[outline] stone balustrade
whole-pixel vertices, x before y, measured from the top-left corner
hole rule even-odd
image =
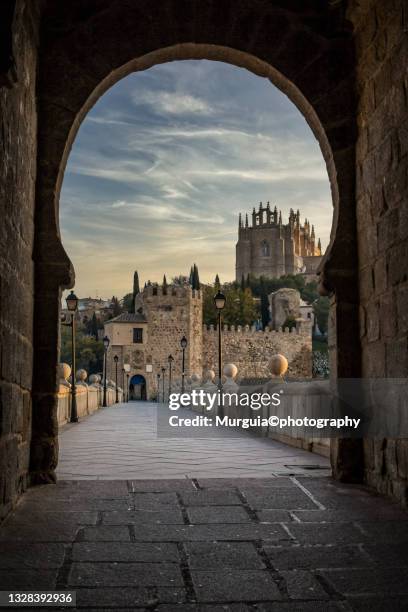
[[[89,415],[93,413],[102,407],[103,399],[103,387],[99,375],[90,375],[89,384],[86,383],[87,375],[86,371],[82,369],[77,371],[76,376],[76,387],[77,413],[79,418]],[[66,364],[60,364],[60,382],[58,392],[58,401],[57,418],[59,427],[70,421],[72,395],[71,390],[71,385],[68,379],[71,374],[71,368]],[[115,404],[116,400],[116,390],[114,381],[107,381],[106,402],[108,406]],[[119,402],[123,402],[123,390],[118,386],[118,396]]]

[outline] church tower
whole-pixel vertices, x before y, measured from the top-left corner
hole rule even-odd
[[[269,200],[265,206],[261,201],[258,207],[253,207],[251,217],[251,226],[248,220],[248,213],[245,214],[245,223],[240,212],[238,222],[238,241],[236,245],[236,281],[240,282],[250,274],[256,277],[278,278],[288,274],[303,274],[307,276],[314,275],[322,256],[320,237],[316,242],[315,228],[307,219],[301,224],[300,210],[290,209],[287,225],[282,223],[282,213],[275,204],[272,210]]]

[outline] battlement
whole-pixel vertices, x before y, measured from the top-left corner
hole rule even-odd
[[[248,325],[243,326],[239,325],[222,325],[222,333],[227,335],[242,334],[256,336],[269,335],[269,336],[282,334],[287,335],[291,334],[294,335],[302,335],[307,336],[311,335],[311,321],[302,319],[298,319],[296,323],[296,327],[289,328],[287,327],[280,329],[272,329],[268,327],[263,330],[257,330],[255,325],[250,326]],[[203,325],[203,334],[215,334],[218,330],[218,326],[212,325]]]
[[[188,285],[183,286],[175,285],[169,285],[165,288],[161,285],[147,285],[143,290],[142,294],[144,299],[147,298],[166,298],[166,300],[177,299],[184,299],[201,301],[202,297],[201,291],[193,288]]]

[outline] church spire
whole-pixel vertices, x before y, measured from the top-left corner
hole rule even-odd
[[[246,213],[245,220],[245,227],[248,228],[248,213]]]
[[[239,213],[239,228],[242,228],[242,215],[243,214]]]

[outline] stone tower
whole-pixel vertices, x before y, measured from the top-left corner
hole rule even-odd
[[[179,390],[182,371],[182,350],[179,342],[184,335],[187,339],[187,347],[185,353],[185,378],[194,373],[202,375],[203,332],[202,321],[202,302],[201,291],[193,288],[189,285],[171,285],[163,286],[148,284],[135,298],[133,306],[134,312],[124,313],[105,323],[105,333],[110,340],[107,358],[107,368],[108,378],[114,379],[116,370],[113,356],[118,355],[118,370],[120,374],[125,363],[130,365],[130,382],[135,377],[139,380],[144,380],[144,392],[147,400],[157,395],[157,375],[165,366],[165,388],[167,393],[169,369],[168,358],[171,353],[174,359],[172,366],[172,390]]]
[[[288,223],[283,225],[281,212],[276,206],[272,209],[269,202],[264,207],[261,201],[258,211],[253,207],[250,224],[246,213],[244,222],[241,214],[239,215],[238,240],[236,247],[236,279],[239,283],[244,275],[245,279],[248,274],[260,277],[278,278],[283,275],[302,273],[308,275],[314,274],[322,256],[320,239],[316,241],[314,226],[306,219],[303,226],[300,221],[300,212],[290,209]]]

